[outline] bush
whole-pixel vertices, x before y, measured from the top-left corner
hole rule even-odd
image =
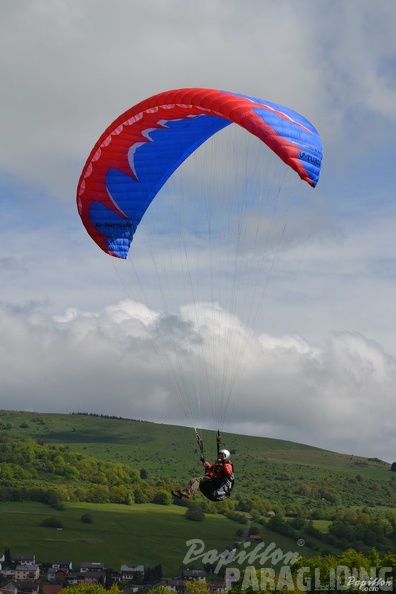
[[[188,508],[185,515],[185,518],[192,521],[203,521],[205,518],[205,514],[202,505],[198,503],[192,503]]]
[[[58,518],[54,516],[41,520],[40,526],[45,527],[59,528],[63,528],[63,522]]]
[[[154,496],[153,501],[154,504],[163,505],[170,505],[172,502],[172,498],[171,494],[165,491],[160,491]]]
[[[150,497],[140,488],[139,487],[134,490],[134,499],[135,503],[140,504],[147,503],[150,501]]]
[[[80,518],[80,521],[84,523],[89,523],[89,524],[93,523],[93,519],[92,515],[88,513],[84,513]]]

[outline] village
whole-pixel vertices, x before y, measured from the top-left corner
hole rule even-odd
[[[38,563],[34,553],[18,553],[10,557],[10,563],[5,567],[5,553],[0,558],[0,594],[56,594],[65,587],[81,584],[89,585],[94,584],[100,584],[106,587],[116,582],[124,594],[134,594],[141,590],[160,585],[180,594],[184,594],[186,581],[195,580],[205,581],[208,592],[225,592],[225,582],[213,581],[207,581],[204,569],[184,569],[180,577],[162,578],[160,565],[147,571],[144,565],[121,565],[119,571],[107,569],[104,563],[95,561],[81,562],[77,570],[70,559],[58,559],[48,563]]]

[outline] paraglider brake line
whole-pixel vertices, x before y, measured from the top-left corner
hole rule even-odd
[[[198,445],[199,446],[201,455],[201,459],[205,459],[204,452],[204,448],[203,441],[197,430],[197,429],[194,428],[195,437]],[[217,455],[219,453],[221,442],[220,430],[218,428],[216,438],[217,451]]]

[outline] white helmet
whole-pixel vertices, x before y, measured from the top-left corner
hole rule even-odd
[[[230,452],[229,451],[225,449],[220,449],[218,453],[222,460],[225,461],[229,460],[230,456]]]

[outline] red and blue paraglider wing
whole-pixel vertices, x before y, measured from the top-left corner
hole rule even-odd
[[[319,134],[310,122],[297,113],[285,107],[256,98],[217,90],[193,88],[164,92],[144,100],[127,111],[114,121],[101,136],[92,151],[82,171],[77,190],[77,200],[79,213],[89,234],[106,253],[119,258],[126,258],[135,232],[146,210],[162,186],[182,162],[212,135],[232,123],[237,124],[259,138],[305,181],[314,187],[319,179],[322,157],[322,146]]]

